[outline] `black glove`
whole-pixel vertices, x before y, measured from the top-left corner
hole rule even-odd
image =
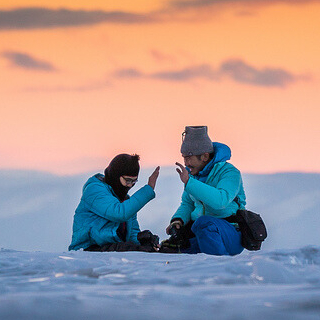
[[[169,230],[170,239],[169,237],[168,241],[172,244],[179,244],[184,240],[185,232],[184,228],[183,227],[177,228],[176,225],[173,224]]]
[[[153,235],[150,230],[146,230],[139,232],[137,236],[138,241],[139,241],[142,246],[150,245],[153,247],[155,247],[159,245],[159,238],[157,235]]]

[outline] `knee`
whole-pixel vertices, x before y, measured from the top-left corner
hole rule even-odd
[[[218,219],[214,217],[208,216],[201,216],[193,223],[192,227],[192,231],[195,233],[200,229],[204,229],[208,227],[209,226],[217,226],[217,223],[216,223]]]

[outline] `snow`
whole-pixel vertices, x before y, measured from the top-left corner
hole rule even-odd
[[[121,253],[63,252],[58,253],[38,252],[26,252],[2,249],[0,253],[1,270],[0,275],[1,290],[0,301],[0,319],[6,320],[13,319],[140,319],[253,319],[319,319],[320,313],[320,247],[310,246],[299,249],[252,252],[247,251],[235,257],[220,257],[201,254],[193,255],[132,252]]]
[[[91,174],[63,177],[40,172],[12,171],[0,171],[0,249],[0,284],[0,320],[77,319],[119,319],[123,320],[138,319],[182,319],[275,320],[320,319],[320,174],[286,173],[270,175],[243,174],[249,209],[262,214],[267,226],[268,237],[259,252],[245,252],[235,257],[220,257],[201,254],[194,255],[129,252],[124,253],[66,252],[71,239],[72,219],[75,208],[80,198],[82,185]],[[156,188],[156,198],[144,207],[138,215],[141,229],[150,229],[162,239],[166,237],[164,230],[179,203],[183,187],[173,168],[162,168]],[[146,182],[151,169],[143,170],[132,193]]]

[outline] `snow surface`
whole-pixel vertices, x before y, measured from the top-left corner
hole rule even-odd
[[[178,319],[242,319],[246,320],[269,319],[275,320],[282,319],[320,319],[320,247],[310,246],[299,249],[252,252],[246,252],[234,257],[224,257],[210,256],[203,254],[193,255],[132,252],[122,253],[64,252],[59,253],[37,252],[25,252],[2,249],[0,253],[0,320],[73,319],[119,319],[123,320]]]
[[[0,320],[114,319],[129,320],[185,319],[274,320],[320,319],[320,174],[287,173],[271,175],[243,175],[244,183],[250,209],[262,214],[268,229],[268,237],[260,252],[245,252],[235,257],[219,257],[202,254],[195,255],[167,254],[134,252],[120,253],[66,252],[71,239],[72,217],[81,195],[81,187],[91,174],[63,177],[32,171],[0,171],[0,249],[0,280]],[[149,229],[165,238],[164,229],[179,204],[183,186],[173,168],[162,168],[156,188],[157,197],[141,210],[138,215],[141,229]],[[150,170],[143,170],[133,192],[146,183]]]

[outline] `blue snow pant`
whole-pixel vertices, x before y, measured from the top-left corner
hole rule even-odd
[[[195,235],[195,237],[189,239],[191,247],[181,250],[181,252],[186,253],[193,254],[200,253],[204,253],[212,255],[233,255],[240,254],[244,249],[241,244],[241,232],[237,230],[235,226],[223,219],[219,219],[211,216],[201,216],[192,224],[191,230]]]

